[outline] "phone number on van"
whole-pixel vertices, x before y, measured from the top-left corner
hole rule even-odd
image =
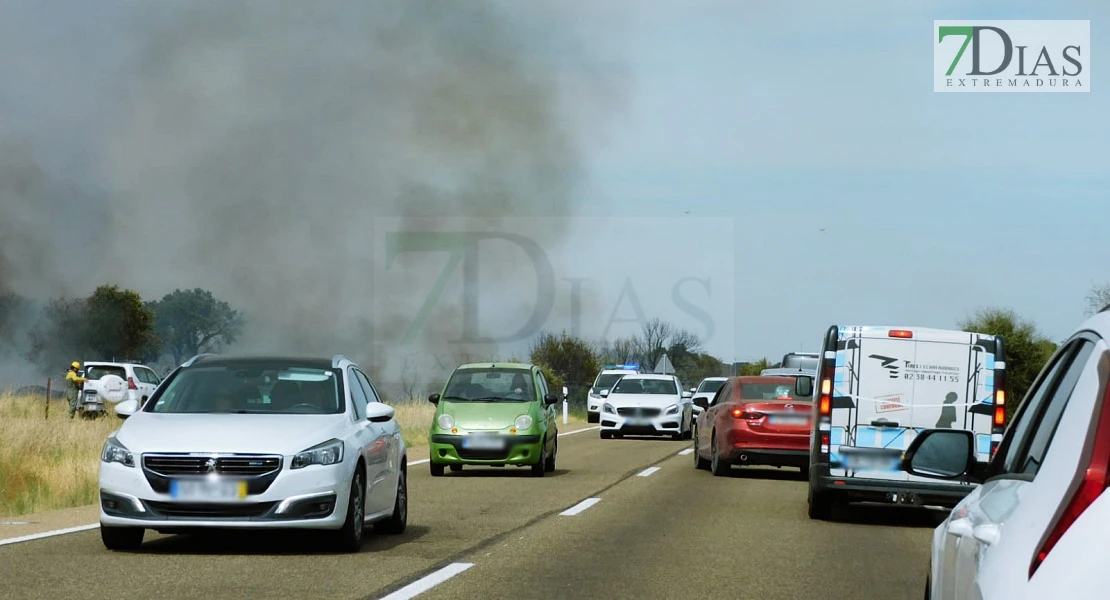
[[[957,383],[960,381],[959,377],[954,375],[917,374],[912,374],[908,373],[904,375],[904,379],[922,380]]]

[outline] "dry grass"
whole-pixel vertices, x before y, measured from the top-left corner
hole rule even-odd
[[[96,484],[100,453],[106,437],[120,425],[121,421],[112,414],[98,420],[70,419],[66,416],[67,404],[63,401],[50,401],[49,418],[45,417],[45,397],[16,397],[0,391],[0,516],[11,516],[95,503],[97,490]]]
[[[106,438],[122,424],[109,406],[109,415],[98,420],[70,419],[66,416],[66,402],[57,400],[50,402],[49,415],[46,419],[44,397],[17,396],[0,391],[0,517],[7,517],[96,503],[99,456]],[[413,398],[394,404],[396,418],[401,427],[406,445],[411,448],[426,446],[435,406],[425,400]],[[569,419],[571,425],[583,424],[585,415],[572,412]]]

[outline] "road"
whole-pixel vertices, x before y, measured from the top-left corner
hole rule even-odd
[[[251,598],[353,599],[405,598],[422,589],[421,600],[489,598],[717,598],[766,600],[825,597],[841,600],[921,598],[934,515],[893,507],[852,507],[839,514],[840,522],[815,522],[806,517],[806,483],[795,470],[737,469],[727,478],[694,469],[688,442],[653,439],[600,440],[595,430],[561,437],[558,470],[539,480],[523,469],[469,469],[432,479],[425,464],[411,466],[409,529],[399,537],[369,535],[362,553],[351,555],[324,553],[311,536],[282,534],[199,537],[148,535],[139,553],[113,553],[104,549],[95,530],[0,546],[0,598],[194,599]]]

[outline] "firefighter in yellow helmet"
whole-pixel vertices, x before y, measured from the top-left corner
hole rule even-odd
[[[68,417],[74,418],[77,408],[79,395],[82,388],[87,379],[78,375],[81,365],[77,360],[71,363],[66,375],[66,397],[68,401]]]

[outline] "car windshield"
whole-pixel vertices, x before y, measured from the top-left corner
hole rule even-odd
[[[810,401],[808,397],[794,398],[794,385],[786,383],[743,383],[741,386],[741,395],[743,399],[747,401],[758,400],[785,400]]]
[[[616,381],[625,376],[625,374],[617,373],[608,373],[599,375],[594,385],[594,390],[610,389]]]
[[[673,380],[667,379],[651,379],[643,378],[625,377],[612,389],[611,393],[616,394],[677,394],[677,388]]]
[[[787,356],[782,364],[782,368],[805,370],[817,370],[819,359],[815,357],[800,356],[796,355]]]
[[[703,381],[697,390],[698,393],[716,393],[724,385],[725,381],[723,380],[711,380],[707,381]]]
[[[286,362],[261,362],[214,366],[196,366],[183,369],[174,377],[152,405],[148,405],[146,411],[157,413],[199,413],[203,414],[226,413],[251,414],[338,414],[344,412],[345,406],[341,403],[336,373],[329,369],[306,367]]]
[[[443,399],[456,402],[526,402],[536,399],[529,371],[518,369],[494,368],[472,368],[456,370],[449,379]]]

